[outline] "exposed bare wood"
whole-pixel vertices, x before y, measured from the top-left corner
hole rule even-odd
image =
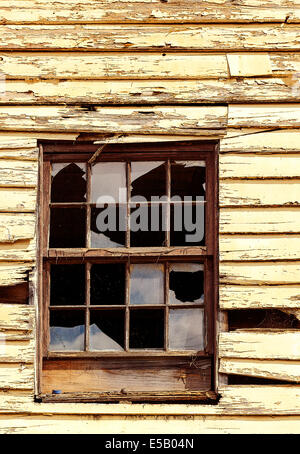
[[[223,233],[266,233],[300,233],[300,210],[297,208],[222,208],[220,211],[220,232]]]
[[[117,23],[121,22],[128,23],[180,23],[251,22],[298,22],[300,14],[298,2],[276,0],[260,2],[246,1],[232,3],[228,0],[204,1],[200,4],[183,0],[163,2],[157,1],[114,1],[102,0],[101,2],[76,0],[66,2],[58,1],[50,4],[43,0],[19,1],[16,5],[12,0],[0,7],[0,22],[7,24],[45,23],[55,24],[74,23],[78,24],[91,23]]]
[[[299,284],[300,262],[278,262],[268,263],[255,262],[251,263],[224,263],[220,264],[220,284],[250,285],[254,284],[263,285],[288,284]]]
[[[236,181],[224,180],[220,182],[220,206],[224,207],[229,206],[296,206],[300,205],[299,180],[283,180],[279,182],[275,180],[268,180]]]
[[[91,111],[85,108],[56,106],[50,107],[41,106],[29,107],[21,107],[0,107],[0,127],[4,130],[17,130],[57,131],[98,132],[127,133],[182,134],[209,135],[214,133],[214,129],[221,129],[225,127],[227,122],[227,108],[222,106],[210,107],[166,107],[132,108],[126,107],[120,108],[102,107],[94,107]]]
[[[7,364],[0,363],[0,389],[20,389],[33,390],[34,380],[34,370],[33,365],[23,364]]]
[[[298,51],[300,46],[299,35],[299,27],[295,25],[249,25],[175,25],[143,25],[139,24],[129,25],[103,25],[1,25],[0,50],[68,50],[72,51],[79,50],[99,51],[130,50],[203,50],[244,51],[248,50],[269,51]]]
[[[271,309],[292,308],[298,308],[300,303],[300,285],[264,286],[261,285],[257,286],[223,285],[221,285],[219,290],[220,296],[220,308],[225,310],[236,309],[262,309],[267,308]]]
[[[278,155],[272,155],[265,156],[245,154],[240,155],[236,154],[225,154],[220,157],[220,178],[245,178],[249,179],[262,178],[300,178],[300,154],[290,154],[282,156]]]
[[[29,263],[19,262],[16,263],[12,262],[0,262],[0,286],[7,286],[19,284],[20,282],[25,281],[27,277],[27,273],[32,269],[33,264]]]
[[[37,162],[20,161],[8,160],[0,160],[0,185],[3,187],[35,187],[37,184],[37,179],[38,167]]]
[[[251,130],[247,129],[235,130],[227,130],[227,135],[220,141],[220,152],[223,153],[231,152],[242,153],[292,153],[299,152],[300,129],[290,130],[262,131],[258,129],[256,130]]]
[[[12,243],[16,241],[32,239],[34,236],[35,231],[36,217],[34,214],[16,213],[11,214],[9,213],[0,213],[0,243]]]
[[[33,326],[33,320],[35,313],[35,308],[32,306],[26,305],[2,304],[0,304],[0,329],[28,331],[32,330]],[[2,290],[0,288],[0,296]]]
[[[43,104],[93,104],[97,103],[130,104],[137,104],[208,103],[224,102],[233,103],[247,102],[251,103],[270,102],[297,102],[300,98],[300,91],[296,90],[294,85],[283,78],[264,78],[260,79],[247,79],[239,80],[233,79],[207,80],[197,81],[187,80],[167,81],[161,80],[135,81],[59,81],[55,80],[43,81],[6,81],[5,93],[0,98],[0,104],[18,104],[22,105]],[[188,64],[180,66],[187,68]]]
[[[229,105],[228,110],[228,127],[253,127],[260,128],[275,127],[295,128],[300,126],[300,104],[287,105],[283,104],[245,105]]]
[[[246,331],[236,331],[219,334],[219,355],[222,359],[223,357],[236,358],[267,359],[281,359],[300,360],[300,331],[277,330],[264,330],[265,332],[258,330]]]
[[[13,303],[14,311],[16,310],[15,308],[15,304],[26,304],[27,306],[28,301],[29,291],[29,287],[28,282],[24,282],[16,285],[1,287],[0,290],[0,304],[4,303],[6,304]]]
[[[253,235],[222,235],[219,240],[220,250],[220,261],[233,261],[238,260],[243,261],[266,260],[300,260],[300,236],[266,235],[261,236]]]
[[[36,205],[36,189],[27,189],[13,188],[0,188],[0,212],[34,212]]]

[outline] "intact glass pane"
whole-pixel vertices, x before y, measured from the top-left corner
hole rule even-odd
[[[73,265],[51,265],[50,288],[50,305],[85,305],[85,265],[81,264],[75,264]]]
[[[187,303],[204,304],[204,267],[202,264],[190,263],[170,264],[169,279],[169,304],[180,304]]]
[[[50,340],[49,351],[80,351],[84,350],[85,314],[84,310],[50,310]]]
[[[102,163],[97,163],[92,167],[91,184],[91,199],[92,203],[96,203],[101,206],[106,203],[126,203],[127,199],[126,170],[126,163],[120,162],[100,162]]]
[[[204,310],[200,308],[190,309],[180,309],[170,309],[169,318],[169,346],[170,350],[204,350]]]
[[[107,350],[120,351],[124,350],[124,325],[125,315],[123,310],[90,310],[90,350]]]
[[[130,276],[130,305],[160,304],[164,304],[164,267],[160,264],[135,264],[131,265]]]
[[[51,192],[51,202],[56,203],[86,202],[86,165],[83,163],[73,163],[53,163],[51,175],[52,175]]]

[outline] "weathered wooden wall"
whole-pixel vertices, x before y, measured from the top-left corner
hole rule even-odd
[[[72,140],[88,138],[102,143],[104,134],[124,134],[116,140],[125,142],[220,138],[220,309],[224,314],[243,309],[276,309],[299,317],[300,305],[300,45],[300,0],[243,0],[165,1],[152,0],[124,1],[68,0],[51,2],[44,0],[7,2],[0,9],[0,432],[28,432],[177,433],[300,432],[300,331],[296,329],[243,329],[227,332],[224,322],[220,323],[219,345],[220,401],[214,406],[98,404],[37,403],[33,401],[35,377],[35,307],[24,304],[21,284],[34,269],[36,257],[36,223],[38,171],[37,138]],[[273,379],[270,385],[226,385],[225,377],[238,376]]]

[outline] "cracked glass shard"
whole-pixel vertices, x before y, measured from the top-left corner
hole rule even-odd
[[[124,350],[124,326],[125,316],[124,311],[118,310],[92,310],[90,313],[90,350],[107,350],[120,351]]]
[[[170,309],[169,318],[169,346],[170,350],[195,350],[199,351],[204,349],[204,310],[199,308],[191,309],[183,309],[180,308],[176,309]]]
[[[135,264],[131,265],[130,274],[130,304],[133,305],[160,304],[164,304],[164,269],[162,264]]]
[[[83,163],[54,163],[52,166],[52,170],[51,174],[52,178],[51,189],[51,202],[56,203],[86,202],[86,165]]]
[[[120,162],[101,162],[96,164],[92,167],[91,184],[91,203],[97,203],[97,205],[102,206],[106,203],[126,203],[127,199],[126,170],[126,163]]]
[[[175,196],[179,196],[183,201],[186,196],[190,198],[186,200],[195,201],[197,196],[205,196],[205,180],[206,176],[205,167],[205,161],[176,161],[171,163],[171,197]]]
[[[50,340],[49,351],[80,351],[84,350],[85,319],[85,312],[81,310],[50,310]]]
[[[166,195],[166,166],[164,162],[160,161],[154,162],[131,162],[131,197],[140,197],[144,198],[148,201],[151,201],[151,197],[160,197]]]
[[[169,303],[174,304],[191,303],[200,304],[204,304],[204,267],[202,264],[190,263],[182,263],[170,264],[169,275]]]
[[[126,241],[127,211],[126,205],[119,206],[115,205],[107,205],[103,207],[91,207],[91,248],[112,248],[125,247]]]

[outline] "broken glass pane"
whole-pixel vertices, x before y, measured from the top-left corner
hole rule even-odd
[[[91,286],[90,293],[90,303],[93,305],[123,305],[125,301],[125,264],[113,264],[110,263],[106,264],[93,264],[91,268],[90,277]]]
[[[184,204],[171,204],[170,241],[171,246],[205,246],[205,204],[200,202],[195,205],[186,203]]]
[[[130,266],[130,304],[140,305],[151,304],[164,304],[164,267],[160,264],[135,264]]]
[[[105,203],[126,203],[127,199],[126,178],[126,163],[118,162],[103,162],[95,164],[92,168],[91,183],[91,199],[92,203],[96,203],[102,207]]]
[[[125,247],[126,243],[127,215],[127,207],[123,205],[109,205],[101,208],[91,207],[91,248],[108,248]]]
[[[130,246],[133,247],[161,247],[165,245],[165,239],[167,204],[152,204],[151,206],[143,205],[139,205],[136,207],[131,207],[130,214]]]
[[[83,163],[54,163],[52,165],[51,202],[55,203],[86,202],[86,165]]]
[[[160,349],[164,347],[164,310],[158,309],[145,310],[143,309],[130,310],[130,339],[129,344],[131,349],[143,349],[147,348],[149,349],[160,348]]]
[[[50,310],[50,340],[49,351],[80,351],[84,350],[85,312],[81,310]]]
[[[172,350],[195,350],[199,351],[204,349],[204,313],[203,309],[198,308],[196,309],[170,309],[169,320],[169,348]]]
[[[177,264],[170,264],[169,281],[169,304],[178,304],[187,303],[204,304],[204,268],[202,264],[188,263]]]
[[[65,207],[61,208],[51,208],[50,223],[50,235],[49,248],[84,248],[86,245],[86,211],[85,207]]]
[[[196,201],[196,196],[205,196],[205,161],[177,161],[171,163],[171,197],[175,196],[179,196],[182,200],[186,197],[192,197],[191,200]]]
[[[120,351],[124,350],[124,319],[125,321],[124,311],[118,310],[90,310],[90,350],[109,350]]]
[[[165,163],[159,161],[155,162],[131,162],[131,197],[144,197],[146,201],[151,201],[151,196],[160,197],[166,194],[166,168]]]
[[[85,305],[85,265],[79,264],[73,265],[51,265],[50,290],[50,305]]]

